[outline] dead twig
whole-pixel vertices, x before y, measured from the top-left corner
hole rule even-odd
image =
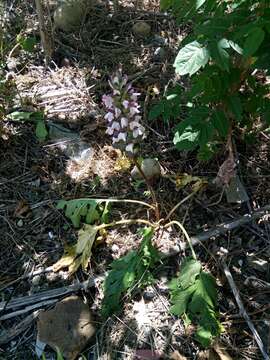
[[[191,241],[193,246],[198,244],[199,243],[207,240],[213,237],[216,237],[224,234],[229,231],[231,231],[246,224],[262,217],[267,214],[270,210],[270,205],[266,205],[268,206],[263,207],[260,209],[256,210],[252,213],[248,214],[246,214],[238,219],[231,222],[222,223],[214,228],[204,232],[196,236],[191,236]],[[185,249],[185,244],[184,247]]]
[[[2,321],[4,316],[5,319],[18,315],[17,310],[23,307],[29,306],[35,304],[39,304],[43,303],[42,307],[45,305],[44,302],[54,299],[56,303],[58,298],[62,297],[80,290],[86,290],[90,287],[95,286],[95,282],[100,278],[96,277],[90,277],[87,281],[80,283],[67,286],[37,293],[33,295],[16,298],[11,300],[7,302],[7,301],[0,302],[0,311],[5,313],[0,319]],[[27,312],[33,309],[28,308],[26,312]],[[13,313],[6,314],[10,311],[13,311]]]
[[[40,312],[41,311],[35,311],[26,317],[21,321],[20,322],[13,325],[10,329],[2,331],[0,337],[0,342],[1,346],[3,344],[9,343],[11,340],[19,335],[28,328],[37,317]]]
[[[224,260],[221,263],[221,264],[223,268],[224,272],[234,296],[240,311],[240,315],[244,318],[248,325],[260,350],[264,359],[269,360],[270,358],[266,351],[263,343],[260,336],[254,326],[248,314],[245,309],[241,299],[240,296],[239,291],[237,288],[231,273],[227,265]]]

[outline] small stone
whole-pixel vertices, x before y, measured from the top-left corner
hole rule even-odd
[[[23,227],[24,225],[24,223],[22,219],[20,219],[17,223],[18,228],[19,227]]]
[[[31,283],[32,281],[32,285],[36,287],[37,286],[39,285],[41,280],[41,276],[39,275],[37,275],[33,277]]]
[[[70,0],[63,3],[55,10],[54,15],[54,21],[55,27],[60,29],[66,32],[72,32],[75,28],[80,26],[90,8],[93,6],[94,0]]]
[[[163,37],[159,35],[154,35],[153,39],[151,43],[155,46],[163,46],[167,44],[167,39],[166,39]]]
[[[255,257],[255,255],[251,254],[252,255],[248,255],[247,260],[249,266],[256,270],[260,272],[267,272],[269,266],[268,261],[264,260],[260,258]]]
[[[161,174],[161,170],[159,162],[155,159],[147,158],[142,161],[141,168],[147,179],[151,180],[152,179],[159,178]],[[137,180],[142,179],[142,175],[140,173],[137,167],[136,166],[132,169],[131,174],[132,178],[135,180]]]
[[[111,248],[112,252],[114,253],[118,253],[119,249],[119,246],[115,244],[113,244]]]
[[[145,301],[150,301],[154,299],[155,297],[155,293],[152,291],[146,291],[143,293],[143,297]]]
[[[164,60],[164,59],[166,55],[166,53],[164,49],[165,48],[159,47],[154,51],[154,60],[156,61],[160,61]]]
[[[139,37],[145,38],[150,36],[151,30],[151,26],[147,23],[143,21],[142,21],[135,23],[132,28],[133,34]]]
[[[64,299],[56,304],[56,305],[53,309],[41,312],[38,318],[38,334],[37,338],[44,343],[46,343],[54,349],[59,349],[63,355],[68,360],[75,360],[79,354],[85,347],[95,332],[95,327],[92,319],[92,315],[88,306],[77,296],[73,295]]]
[[[60,279],[58,278],[60,277],[58,273],[52,272],[48,272],[47,274],[46,272],[46,276],[45,274],[47,282],[54,282]]]

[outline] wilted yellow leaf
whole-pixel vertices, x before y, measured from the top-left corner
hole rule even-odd
[[[92,253],[92,247],[96,237],[97,233],[98,230],[96,226],[90,225],[85,224],[83,228],[84,229],[79,230],[78,235],[78,239],[76,247],[76,253],[81,256],[81,264],[83,269],[86,270],[87,267]]]
[[[53,271],[56,272],[62,269],[70,266],[73,262],[76,257],[76,246],[67,246],[65,249],[64,255],[53,265]]]

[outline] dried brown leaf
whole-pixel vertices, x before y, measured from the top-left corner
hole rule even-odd
[[[178,351],[175,351],[171,354],[170,359],[173,360],[187,360],[187,358],[179,353]]]
[[[214,183],[218,185],[219,186],[228,186],[231,180],[235,175],[236,174],[235,169],[236,166],[233,154],[231,152],[228,157],[223,163],[220,167],[217,175],[214,181]]]

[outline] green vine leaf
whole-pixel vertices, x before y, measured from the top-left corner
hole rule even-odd
[[[111,269],[109,272],[104,284],[104,298],[102,304],[102,315],[106,318],[121,310],[121,297],[127,292],[131,292],[133,287],[143,287],[153,282],[153,277],[151,273],[151,270],[160,258],[157,251],[152,245],[151,240],[153,233],[152,229],[147,228],[143,232],[143,238],[140,246],[138,250],[129,252],[129,253],[121,258],[114,261],[111,265]]]
[[[75,199],[66,201],[61,199],[57,204],[57,209],[61,209],[65,210],[65,216],[71,220],[74,227],[78,228],[83,220],[87,224],[93,224],[97,221],[101,219],[102,222],[108,222],[109,214],[109,208],[108,201],[104,200],[82,199]],[[105,206],[102,206],[102,203],[105,203]]]
[[[245,41],[243,49],[243,54],[246,58],[255,54],[259,48],[263,41],[265,36],[265,31],[258,27],[254,27],[249,33]]]
[[[197,330],[195,336],[202,346],[207,347],[211,344],[212,340],[221,333],[222,327],[216,315],[217,307],[217,295],[215,279],[209,274],[203,271],[201,265],[197,260],[191,259],[186,259],[181,268],[180,274],[178,278],[172,280],[169,286],[172,306],[171,307],[171,312],[175,315],[187,317],[197,324]]]
[[[208,49],[197,41],[193,41],[181,49],[178,54],[175,60],[174,65],[176,73],[180,75],[184,75],[189,74],[190,76],[197,72],[201,68],[205,66],[208,63],[210,56]]]

